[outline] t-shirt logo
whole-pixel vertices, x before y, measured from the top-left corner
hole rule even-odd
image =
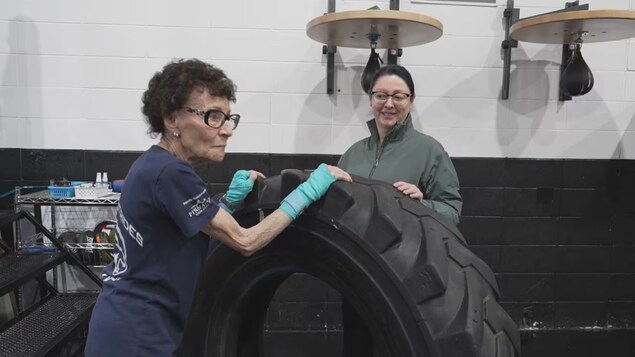
[[[210,206],[211,202],[211,199],[208,194],[205,189],[196,196],[187,200],[182,204],[185,206],[190,206],[188,216],[191,217],[195,217],[201,214],[206,208]]]

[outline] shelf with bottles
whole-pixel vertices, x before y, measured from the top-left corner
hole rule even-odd
[[[19,187],[16,187],[15,202],[17,204],[70,204],[103,205],[115,205],[119,203],[120,193],[116,192],[111,192],[105,195],[98,197],[52,197],[50,190],[45,190],[22,194]]]

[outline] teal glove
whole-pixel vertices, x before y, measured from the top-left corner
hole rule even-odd
[[[220,200],[220,206],[229,213],[232,214],[238,206],[240,206],[245,198],[252,190],[254,183],[249,179],[250,175],[249,171],[245,170],[238,170],[234,175],[227,192]]]
[[[336,179],[328,170],[327,166],[322,163],[316,170],[312,172],[308,180],[301,184],[284,199],[279,207],[288,215],[294,221],[301,212],[307,207],[314,202],[318,200],[325,194],[332,183],[336,181]]]
[[[245,170],[238,170],[234,175],[226,195],[227,200],[232,204],[240,204],[251,191],[253,187],[254,183],[249,179],[250,175],[249,171]]]

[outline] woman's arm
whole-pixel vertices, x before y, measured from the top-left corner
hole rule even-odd
[[[427,206],[449,218],[453,223],[458,225],[460,218],[462,207],[462,199],[459,193],[459,185],[458,176],[448,154],[445,151],[438,156],[433,170],[427,183],[422,203]]]
[[[204,227],[203,232],[210,236],[218,239],[241,254],[247,256],[251,255],[265,246],[270,242],[292,222],[292,218],[279,208],[256,225],[250,228],[242,228],[233,217],[224,210],[220,210],[212,220]]]
[[[219,210],[215,216],[202,230],[205,234],[218,239],[243,255],[249,256],[265,246],[289,225],[304,209],[324,195],[332,183],[337,180],[352,182],[350,175],[337,167],[322,164],[311,175],[307,181],[303,183],[285,198],[278,209],[254,226],[249,228],[242,228],[231,215],[224,210]]]

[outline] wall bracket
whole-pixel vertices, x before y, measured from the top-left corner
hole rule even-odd
[[[518,44],[517,40],[511,39],[510,28],[519,19],[520,9],[514,8],[514,0],[507,0],[507,7],[504,11],[505,33],[505,38],[502,42],[501,46],[503,54],[504,66],[503,71],[502,99],[508,99],[509,95],[509,91],[511,59],[511,49],[516,48]]]
[[[387,54],[387,64],[397,64],[397,62],[398,58],[402,56],[403,50],[400,48],[389,48]],[[399,10],[400,6],[399,5],[399,0],[390,0],[390,10]]]
[[[335,78],[335,54],[337,50],[337,47],[333,45],[323,45],[322,50],[323,54],[327,56],[327,71],[326,75],[327,81],[327,94],[334,94]],[[328,13],[332,13],[335,12],[336,8],[335,0],[328,0]]]

